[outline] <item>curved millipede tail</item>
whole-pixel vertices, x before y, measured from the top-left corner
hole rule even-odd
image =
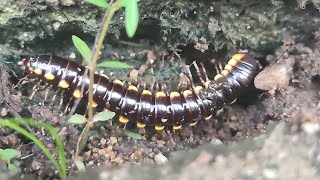
[[[222,108],[224,104],[232,103],[236,98],[237,90],[247,85],[255,76],[257,69],[256,61],[252,59],[246,54],[239,53],[233,56],[221,73],[215,76],[214,80],[207,81],[204,87],[200,86],[181,92],[170,92],[162,91],[154,92],[146,89],[140,90],[135,86],[120,80],[111,80],[105,75],[95,74],[93,86],[93,108],[104,109],[115,112],[119,115],[119,123],[124,124],[131,122],[135,122],[138,128],[144,128],[151,125],[155,130],[160,131],[166,128],[171,128],[174,130],[180,130],[184,125],[195,126],[200,119],[210,119],[212,114],[217,110]],[[81,98],[82,103],[88,104],[87,100],[89,85],[89,79],[83,77],[85,67],[74,62],[63,58],[43,55],[35,57],[25,57],[18,63],[29,75],[37,78],[41,81],[66,93],[71,96],[69,102]],[[83,83],[84,85],[84,92],[82,96],[80,90]]]
[[[205,86],[207,87],[204,90],[200,92],[199,97],[204,101],[208,101],[213,104],[211,111],[215,111],[222,108],[226,104],[230,104],[236,101],[237,95],[239,89],[247,86],[254,78],[257,73],[258,69],[258,64],[256,60],[252,59],[248,54],[244,53],[240,53],[232,56],[227,65],[225,66],[223,71],[215,76],[213,81],[206,82]]]

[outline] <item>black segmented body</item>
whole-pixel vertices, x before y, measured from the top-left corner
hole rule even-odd
[[[171,127],[175,130],[179,129],[184,125],[194,126],[201,118],[209,119],[213,113],[222,108],[224,104],[232,103],[236,98],[238,89],[247,85],[255,76],[257,69],[256,61],[252,59],[246,54],[235,54],[221,73],[215,76],[214,80],[206,82],[204,87],[198,86],[190,90],[186,90],[181,93],[175,92],[168,93],[166,92],[153,92],[146,90],[139,91],[138,88],[128,83],[117,80],[110,80],[104,75],[95,74],[94,79],[93,96],[93,106],[99,108],[105,108],[120,114],[119,122],[124,124],[130,121],[136,122],[139,128],[143,128],[147,125],[153,126],[157,130],[162,130],[166,127]],[[88,94],[89,82],[88,78],[83,78],[85,67],[78,64],[72,61],[58,57],[46,56],[41,56],[24,58],[18,63],[29,75],[33,75],[52,86],[58,87],[71,95],[71,99],[76,99],[81,98],[85,100]],[[84,96],[81,96],[80,91],[82,83],[84,83]]]

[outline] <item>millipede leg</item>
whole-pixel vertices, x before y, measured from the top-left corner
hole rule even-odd
[[[153,79],[152,83],[150,87],[150,91],[153,92],[155,92],[156,87],[157,85],[156,86],[156,81]]]
[[[167,92],[168,89],[166,85],[164,84],[160,86],[160,90],[158,91]]]
[[[142,128],[142,131],[145,138],[146,138],[146,132],[145,128]]]
[[[209,80],[205,67],[204,69],[204,65],[201,61],[200,63],[201,69],[204,74],[206,83],[208,80],[209,82]]]
[[[57,96],[60,92],[61,91],[57,91],[53,96],[50,104],[49,105],[49,106],[53,106],[54,103]]]
[[[127,123],[125,123],[123,127],[123,130],[125,130],[127,125]]]
[[[161,84],[157,83],[157,85],[155,91],[156,92],[161,91],[162,87]]]
[[[51,85],[46,89],[45,94],[44,102],[45,101],[46,101],[48,97],[49,91],[51,90],[52,86]]]
[[[166,130],[165,134],[168,138],[169,136],[169,139],[174,146],[176,144],[172,134],[170,130]]]
[[[196,88],[195,87],[195,83],[194,83],[192,75],[190,70],[190,66],[186,68],[184,72],[184,73],[187,77],[189,80],[191,84],[192,89]]]
[[[19,80],[17,84],[12,87],[15,88],[20,87],[23,83],[25,81],[30,82],[29,78],[28,80],[28,75],[24,77]]]
[[[33,86],[31,95],[30,95],[29,99],[31,100],[35,94],[40,88],[40,85],[42,81],[40,80],[37,84]]]
[[[71,99],[73,98],[69,99],[68,103],[67,103],[65,108],[63,114],[67,114],[69,108],[70,111],[70,103],[71,103],[73,99]]]
[[[61,95],[60,103],[59,101],[58,109],[60,109],[63,104],[63,99],[64,99]]]
[[[197,63],[193,62],[193,64],[196,70],[197,74],[199,77],[199,79],[203,86],[205,86],[205,82],[201,74],[201,72],[199,66],[198,67]]]
[[[178,91],[183,92],[185,90],[189,90],[191,86],[192,85],[190,80],[188,76],[184,73],[181,73],[179,77]]]
[[[220,62],[216,63],[215,62],[214,67],[216,71],[216,74],[221,74],[222,70],[223,70],[223,66],[222,63],[218,63]]]

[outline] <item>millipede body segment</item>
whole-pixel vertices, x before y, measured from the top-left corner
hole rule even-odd
[[[93,88],[93,107],[106,109],[115,112],[119,115],[119,123],[124,124],[131,122],[136,122],[138,128],[143,128],[146,126],[153,126],[156,130],[160,131],[167,127],[177,130],[181,128],[185,125],[194,126],[200,119],[210,119],[211,115],[224,106],[236,100],[237,91],[248,84],[255,76],[257,69],[257,62],[247,54],[241,53],[233,56],[221,73],[215,76],[214,80],[207,81],[203,86],[197,86],[181,92],[150,91],[146,89],[140,90],[135,86],[120,80],[110,80],[107,76],[103,75],[95,74]],[[29,75],[37,78],[51,86],[56,87],[69,94],[71,100],[80,99],[86,103],[89,86],[89,78],[84,78],[85,67],[69,60],[58,57],[42,55],[42,56],[24,58],[18,63]],[[84,83],[84,92],[81,96],[81,87]]]

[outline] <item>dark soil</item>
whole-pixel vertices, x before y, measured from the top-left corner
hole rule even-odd
[[[283,40],[283,45],[272,54],[268,55],[262,63],[267,65],[254,81],[255,87],[264,90],[262,91],[249,87],[242,94],[237,104],[223,108],[211,121],[203,121],[194,128],[185,128],[179,132],[170,132],[156,133],[148,129],[146,134],[140,139],[136,139],[126,136],[123,129],[118,127],[117,123],[104,122],[96,124],[91,132],[88,143],[80,157],[87,167],[103,166],[108,167],[122,166],[126,164],[137,166],[150,162],[161,163],[172,157],[176,151],[188,151],[203,144],[227,144],[237,141],[241,142],[245,139],[251,139],[265,133],[269,123],[276,121],[285,121],[295,128],[294,133],[298,133],[304,123],[309,122],[320,123],[320,60],[320,32],[316,32],[312,41],[295,43],[295,37],[289,37]],[[1,103],[1,116],[6,117],[12,116],[17,118],[21,116],[44,121],[50,123],[60,130],[59,134],[64,144],[68,160],[68,173],[72,176],[78,174],[72,159],[74,155],[77,141],[82,128],[64,124],[65,119],[60,116],[61,111],[55,107],[39,104],[42,97],[42,92],[37,93],[33,100],[28,100],[28,91],[14,87],[15,81],[10,79],[16,79],[10,69],[1,69],[0,97]],[[14,148],[22,152],[22,156],[16,160],[20,163],[21,173],[35,175],[47,179],[57,177],[52,165],[37,146],[20,135],[7,129],[1,129],[0,148]],[[55,146],[49,134],[41,129],[31,128],[32,132],[56,154]],[[176,61],[165,61],[172,67],[180,67]],[[137,130],[129,126],[126,130],[136,132]],[[148,82],[148,77],[142,77],[143,81]],[[121,180],[121,174],[117,174],[112,177],[119,175]]]

